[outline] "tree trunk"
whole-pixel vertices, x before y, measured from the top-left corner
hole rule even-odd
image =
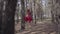
[[[25,19],[24,21],[25,13],[25,9],[24,0],[21,0],[21,9],[22,7],[21,12],[21,19],[22,17],[21,22],[21,30],[24,30],[25,28]]]
[[[0,0],[1,1],[0,3],[1,3],[0,7],[2,8],[0,9],[0,23],[1,25],[0,28],[2,29],[0,30],[0,34],[14,34],[14,24],[16,24],[14,23],[15,7],[16,7],[16,2],[17,2],[17,0]],[[2,6],[2,7],[1,7]]]

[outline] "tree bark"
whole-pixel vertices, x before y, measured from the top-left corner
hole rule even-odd
[[[2,1],[2,0],[0,0],[1,1],[1,5],[0,6],[2,6],[0,11],[0,24],[2,25],[0,26],[1,30],[0,30],[0,34],[14,34],[14,24],[16,24],[14,23],[14,15],[15,15],[15,10],[17,10],[15,8],[16,7],[16,2],[17,2],[17,0],[4,0]],[[4,7],[4,6],[6,6]],[[5,5],[4,5],[5,4]],[[5,8],[5,9],[4,9]]]
[[[25,28],[25,19],[24,21],[25,13],[25,9],[24,0],[21,0],[21,9],[22,7],[21,12],[21,19],[22,17],[21,22],[21,30],[24,30]]]

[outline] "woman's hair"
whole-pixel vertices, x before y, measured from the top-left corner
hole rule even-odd
[[[29,8],[27,11],[28,12],[30,12]]]
[[[30,10],[28,8],[27,12],[30,16],[31,13]]]

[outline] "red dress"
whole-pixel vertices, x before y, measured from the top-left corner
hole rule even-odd
[[[29,9],[28,8],[26,16],[24,18],[27,23],[28,20],[29,24],[32,20],[31,13]]]
[[[28,20],[29,24],[32,20],[32,17],[30,15],[26,15],[25,18],[26,23]]]

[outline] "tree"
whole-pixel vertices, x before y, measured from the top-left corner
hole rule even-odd
[[[14,20],[15,12],[16,8],[15,10],[17,0],[0,0],[0,8],[1,6],[0,13],[0,25],[1,23],[0,30],[0,34],[14,34],[14,23],[15,25]]]
[[[60,34],[59,24],[60,26],[59,21],[60,9],[60,4],[59,6],[60,3],[58,1],[60,0],[56,1],[58,0],[54,1],[55,4],[54,5],[52,0],[52,13],[51,11],[52,16],[52,20],[55,25],[56,29],[55,27],[56,31],[56,34]],[[54,17],[54,15],[55,15],[55,16]]]
[[[21,19],[22,17],[21,22],[21,30],[24,30],[25,28],[25,19],[24,21],[25,13],[25,9],[24,0],[21,0],[21,9],[22,7],[21,12]]]

